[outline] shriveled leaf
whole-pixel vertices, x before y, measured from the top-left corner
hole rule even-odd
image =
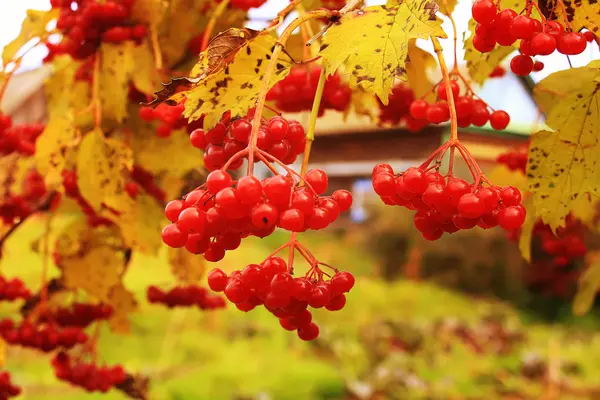
[[[332,74],[344,64],[344,73],[348,74],[351,87],[360,86],[369,92],[375,94],[386,104],[394,84],[395,78],[405,74],[409,40],[418,38],[427,39],[431,36],[446,37],[441,25],[442,21],[434,15],[438,9],[434,2],[423,0],[409,0],[396,5],[368,7],[348,13],[342,17],[338,23],[330,28],[323,39],[320,54],[328,74]]]
[[[531,244],[533,229],[536,223],[537,219],[534,207],[533,201],[529,198],[524,205],[526,208],[527,212],[525,221],[521,228],[521,234],[519,238],[519,247],[522,256],[527,262],[531,262]]]
[[[61,264],[62,275],[65,286],[72,289],[82,289],[90,295],[102,300],[106,298],[111,289],[120,282],[120,274],[124,265],[123,256],[116,249],[106,246],[92,248],[80,257],[74,257],[62,259]]]
[[[582,275],[579,280],[577,292],[573,301],[573,312],[577,315],[584,315],[589,311],[594,302],[595,297],[600,287],[600,258],[590,265]]]
[[[120,228],[122,236],[126,246],[135,250],[145,253],[156,254],[162,244],[160,233],[166,221],[164,217],[164,212],[163,207],[158,204],[155,199],[144,194],[136,196],[135,204],[131,199],[118,215],[108,212],[103,214],[106,218],[110,219]]]
[[[137,303],[134,295],[124,287],[122,283],[120,283],[112,287],[111,287],[105,298],[104,302],[112,307],[114,311],[108,322],[112,330],[116,332],[125,333],[130,331],[129,315],[137,309]]]
[[[564,224],[565,217],[576,207],[581,208],[580,197],[590,194],[596,196],[600,193],[600,170],[598,166],[600,151],[598,144],[597,132],[600,125],[600,98],[597,93],[600,88],[600,70],[596,68],[584,67],[554,73],[537,85],[536,98],[541,98],[540,104],[548,116],[546,124],[557,131],[542,131],[535,134],[530,145],[527,175],[529,182],[529,189],[533,194],[537,216],[554,229]],[[563,93],[552,94],[553,84],[559,89],[564,89],[565,82],[558,83],[561,79],[572,83],[567,94]]]
[[[143,93],[148,94],[152,94],[158,82],[158,74],[155,65],[154,55],[150,45],[147,41],[140,45],[132,47],[132,56],[135,63],[135,71],[133,72],[132,79],[134,86]]]
[[[124,143],[114,139],[106,139],[100,130],[96,129],[85,136],[80,144],[77,160],[77,168],[78,184],[81,194],[95,210],[100,210],[103,204],[117,211],[124,210],[129,207],[130,198],[124,190],[124,181],[122,174],[123,168],[130,169],[132,165],[132,153],[130,148],[126,147]]]
[[[496,46],[491,52],[485,53],[481,53],[474,48],[473,43],[473,38],[475,34],[475,28],[477,24],[472,18],[468,25],[470,36],[464,41],[464,56],[471,79],[480,85],[489,78],[490,73],[510,54],[514,51],[514,48],[510,46]]]
[[[137,60],[134,59],[134,44],[131,40],[119,44],[103,43],[100,48],[101,63],[99,80],[100,90],[100,98],[102,105],[103,118],[108,118],[120,123],[124,120],[127,115],[127,109],[129,85],[133,73],[137,67]]]
[[[165,172],[172,176],[180,177],[187,172],[193,169],[202,167],[203,159],[200,151],[191,145],[189,141],[189,134],[184,130],[176,130],[172,132],[171,136],[163,138],[157,136],[154,126],[144,122],[140,119],[136,119],[132,128],[134,132],[133,139],[131,145],[136,163],[145,166],[147,170],[155,174],[160,174]],[[164,156],[164,154],[174,154],[177,158],[176,162],[169,158]]]
[[[211,129],[229,109],[232,117],[245,115],[250,107],[254,106],[265,78],[265,73],[276,38],[269,34],[260,34],[239,49],[235,58],[229,65],[216,73],[212,73],[197,83],[186,95],[186,99],[184,116],[193,120],[199,119],[202,115],[206,114],[204,121],[204,129]],[[291,66],[291,60],[283,53],[278,60],[275,71],[269,82],[269,88],[287,75]],[[194,76],[201,70],[191,72]]]
[[[5,65],[12,61],[20,49],[32,39],[41,37],[47,33],[46,27],[50,21],[57,18],[59,13],[59,9],[52,9],[48,11],[32,10],[27,10],[26,17],[22,24],[20,33],[15,39],[5,46],[2,55],[2,60]]]
[[[203,277],[205,270],[205,266],[203,257],[200,257],[191,253],[184,249],[180,248],[172,248],[168,247],[168,257],[172,273],[177,279],[183,282],[190,283],[198,282]]]
[[[406,65],[406,73],[409,85],[413,90],[416,98],[421,98],[429,93],[431,95],[425,100],[435,100],[434,95],[432,90],[435,84],[430,79],[427,73],[429,70],[437,67],[436,61],[432,54],[419,48],[416,44],[416,40],[413,39],[409,41],[408,48],[408,61]]]
[[[591,30],[594,34],[598,35],[600,26],[600,4],[595,0],[562,0],[563,5],[561,5],[556,1],[549,1],[549,5],[554,7],[554,12],[557,18],[563,25],[565,24],[561,21],[568,20],[572,30],[576,32],[584,28]]]
[[[75,79],[75,75],[77,70],[82,67],[81,63],[73,61],[69,56],[57,56],[52,64],[52,73],[46,81],[44,86],[44,90],[46,98],[47,109],[49,120],[55,117],[62,118],[68,113],[73,113],[76,126],[86,126],[92,123],[93,116],[91,112],[84,112],[84,109],[89,107],[91,100],[91,87],[89,82]],[[64,89],[69,87],[69,91]]]
[[[72,114],[67,112],[61,116],[55,115],[51,117],[43,132],[37,140],[36,145],[35,159],[38,172],[43,176],[46,183],[49,187],[56,187],[62,180],[61,174],[65,166],[67,154],[73,147],[77,145],[78,133],[74,125],[74,118]]]

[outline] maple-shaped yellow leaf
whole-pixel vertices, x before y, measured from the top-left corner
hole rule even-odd
[[[16,38],[4,47],[2,54],[2,60],[5,65],[11,62],[21,48],[31,40],[46,35],[48,31],[46,29],[49,22],[58,17],[59,11],[58,9],[52,9],[48,11],[32,10],[27,10],[26,17],[22,24],[20,33]]]
[[[433,89],[435,83],[430,80],[427,71],[437,67],[437,63],[432,54],[418,47],[415,39],[410,39],[408,46],[408,61],[406,65],[406,73],[408,81],[408,85],[413,89],[416,98],[422,98],[428,94],[431,94],[424,99],[434,101],[435,99]]]
[[[137,303],[133,294],[124,287],[122,283],[120,283],[112,287],[111,287],[103,301],[112,307],[114,311],[108,322],[112,330],[116,332],[125,333],[130,332],[130,324],[129,317],[131,313],[137,310]]]
[[[141,194],[136,197],[135,202],[132,200],[122,203],[123,206],[118,216],[111,212],[104,212],[101,215],[113,221],[119,228],[126,246],[135,250],[145,253],[156,254],[160,248],[162,242],[160,233],[166,221],[163,207],[153,198],[144,194]]]
[[[133,47],[132,52],[132,56],[135,63],[135,70],[132,75],[132,80],[135,87],[144,94],[152,94],[156,85],[158,82],[158,72],[156,69],[154,56],[149,42],[146,41],[141,44]]]
[[[60,267],[62,271],[63,282],[66,287],[72,289],[79,289],[83,290],[90,295],[101,300],[105,299],[112,288],[120,282],[120,277],[124,264],[123,255],[119,253],[116,249],[106,246],[92,248],[87,251],[80,257],[73,257],[61,259]]]
[[[147,170],[154,174],[167,173],[178,178],[193,169],[200,168],[203,163],[202,153],[192,146],[189,141],[189,134],[184,130],[174,130],[170,136],[166,138],[158,137],[152,124],[148,124],[138,119],[135,122],[133,139],[131,144],[136,164],[145,166]],[[168,157],[163,156],[166,154],[171,154],[176,155],[178,161],[174,162]]]
[[[205,269],[204,259],[193,254],[182,248],[169,248],[167,250],[168,254],[168,258],[172,273],[176,279],[183,282],[190,283],[194,283],[199,281],[203,277]]]
[[[492,51],[485,53],[481,53],[473,47],[473,38],[475,34],[475,28],[477,24],[472,18],[468,25],[470,36],[464,41],[464,56],[471,79],[475,82],[480,85],[489,78],[490,73],[510,54],[515,50],[512,46],[501,46],[497,45]]]
[[[576,32],[580,31],[583,28],[587,28],[597,35],[600,28],[600,4],[595,0],[562,0],[562,5],[555,0],[548,2],[549,9],[552,9],[558,20],[564,25],[564,19],[568,20],[572,30]]]
[[[216,73],[212,74],[201,80],[190,90],[185,95],[186,99],[184,116],[192,120],[198,119],[205,114],[204,128],[209,129],[215,126],[225,112],[231,111],[231,117],[244,116],[250,108],[255,105],[265,77],[265,73],[276,38],[269,34],[263,32],[248,42],[239,49],[233,61]],[[288,55],[282,54],[279,58],[274,72],[269,81],[269,88],[289,74],[292,63]],[[197,69],[192,72],[192,76],[196,75]]]
[[[101,61],[99,81],[100,98],[102,105],[102,117],[121,123],[127,115],[127,110],[129,86],[133,74],[138,67],[137,64],[138,60],[134,60],[134,50],[135,46],[132,41],[128,41],[118,44],[102,43],[99,54]]]
[[[600,289],[600,258],[597,258],[594,262],[589,265],[586,270],[579,279],[577,292],[573,301],[573,313],[577,315],[584,315],[589,311],[593,304],[597,293]]]
[[[359,86],[379,97],[384,104],[388,104],[388,98],[394,85],[395,78],[405,74],[409,40],[418,38],[427,39],[432,36],[445,38],[446,36],[441,26],[442,21],[435,15],[437,8],[435,2],[424,0],[409,0],[396,5],[373,6],[347,13],[334,25],[328,30],[323,39],[320,54],[323,58],[323,63],[328,74],[334,74],[343,64],[351,87]]]
[[[74,118],[72,113],[68,112],[60,116],[58,115],[52,115],[44,130],[37,140],[36,145],[35,159],[38,172],[43,176],[46,183],[49,187],[55,187],[62,182],[62,178],[61,174],[64,168],[68,151],[78,144],[78,132],[75,128],[74,123]]]
[[[80,145],[77,158],[77,170],[78,184],[81,194],[95,210],[100,210],[103,204],[117,211],[129,209],[131,200],[124,190],[124,180],[122,174],[123,169],[130,169],[132,165],[132,151],[122,142],[115,139],[106,139],[98,128],[84,136]]]
[[[89,107],[91,100],[91,85],[86,81],[75,79],[76,71],[81,67],[81,63],[72,60],[70,56],[57,56],[52,64],[52,73],[45,82],[44,89],[46,99],[48,118],[52,119],[56,117],[63,118],[65,114],[72,113],[75,117],[75,125],[80,126],[89,126],[93,121],[93,114],[90,112],[83,112],[83,110]],[[69,87],[69,91],[64,89]]]
[[[600,168],[598,168],[600,156],[597,133],[600,126],[600,68],[587,66],[554,73],[539,83],[535,92],[536,98],[547,115],[546,124],[555,131],[541,131],[534,134],[530,145],[527,172],[529,183],[529,190],[532,192],[537,216],[554,229],[564,224],[565,217],[573,210],[586,205],[591,206],[591,202],[583,203],[580,197],[600,194]],[[562,92],[568,84],[570,82],[568,92]],[[555,87],[561,92],[556,92]]]

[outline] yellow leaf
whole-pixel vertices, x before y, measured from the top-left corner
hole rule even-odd
[[[406,65],[406,72],[409,86],[412,88],[415,94],[415,98],[421,98],[429,93],[432,101],[435,100],[434,95],[433,88],[435,84],[430,80],[427,71],[437,67],[437,63],[433,55],[428,52],[423,50],[416,45],[416,39],[409,40],[408,49],[408,61]]]
[[[347,67],[344,72],[349,74],[350,87],[359,86],[379,97],[384,104],[388,104],[388,98],[394,85],[395,78],[404,74],[409,40],[418,38],[427,39],[431,36],[446,37],[441,25],[442,21],[434,15],[438,7],[432,2],[425,0],[409,0],[393,6],[374,6],[350,12],[343,16],[340,21],[329,29],[324,37],[320,53],[323,58],[323,62],[328,74],[332,74],[343,65]]]
[[[459,0],[435,0],[438,5],[440,8],[440,12],[447,15],[451,15],[458,1]]]
[[[165,15],[169,2],[164,0],[136,0],[133,5],[131,18],[137,21],[145,22],[152,25],[156,25],[161,22],[161,21]]]
[[[250,108],[254,106],[265,78],[264,74],[267,67],[272,49],[276,42],[276,38],[269,34],[260,34],[240,48],[235,58],[228,66],[216,73],[212,74],[201,80],[187,93],[184,116],[195,121],[205,114],[204,129],[211,129],[226,111],[231,110],[231,117],[244,116]],[[281,54],[277,63],[276,69],[269,82],[269,88],[287,75],[291,66],[291,61],[287,55]]]
[[[376,122],[377,120],[379,108],[376,97],[373,94],[366,91],[359,87],[352,89],[351,106],[344,112],[344,116],[346,119],[350,112],[354,112],[358,115],[362,115],[366,116],[370,118],[372,122]]]
[[[515,171],[511,170],[504,165],[499,165],[493,169],[488,175],[489,180],[496,185],[501,187],[506,186],[513,186],[517,188],[523,192],[527,190],[527,180],[523,173],[519,171]]]
[[[203,276],[205,269],[204,259],[193,254],[182,248],[177,249],[168,247],[168,257],[173,275],[179,280],[188,283],[193,283],[199,281]]]
[[[120,228],[122,236],[126,246],[138,251],[146,253],[156,254],[161,246],[162,242],[160,233],[166,221],[163,207],[158,204],[155,199],[144,194],[137,195],[136,202],[130,201],[117,216],[111,212],[106,212],[101,215],[111,220]]]
[[[51,117],[43,132],[37,140],[35,158],[37,171],[44,176],[45,183],[50,187],[55,187],[62,182],[62,178],[61,174],[65,166],[67,154],[73,147],[77,145],[78,133],[74,125],[74,119],[72,113],[68,112],[61,116],[55,115]]]
[[[123,250],[125,246],[118,227],[112,226],[100,226],[91,229],[86,218],[82,216],[66,224],[56,237],[54,251],[58,255],[60,260],[67,258],[76,258],[82,254],[88,249],[99,247],[108,247],[115,249]]]
[[[556,14],[558,21],[564,24],[563,22],[566,18],[569,22],[573,31],[577,32],[583,28],[587,28],[597,34],[600,27],[600,4],[594,0],[562,0],[566,14],[563,11],[563,7],[557,2],[549,1],[548,7],[553,6],[552,8]]]
[[[581,276],[579,280],[577,292],[573,301],[573,312],[577,315],[583,315],[587,313],[593,304],[596,294],[600,288],[600,259],[591,264]]]
[[[572,207],[573,205],[572,213],[573,217],[579,220],[585,224],[594,225],[597,214],[598,206],[599,201],[600,203],[600,198],[589,196],[591,195],[585,195],[583,196],[578,196],[573,202]]]
[[[535,92],[535,97],[547,116],[546,125],[560,132],[560,138],[565,141],[578,144],[583,147],[596,145],[598,130],[600,126],[600,98],[598,94],[598,86],[595,81],[600,78],[600,68],[589,67],[575,68],[553,73],[536,85]]]
[[[137,67],[137,60],[134,59],[134,43],[131,41],[128,41],[118,44],[103,43],[100,48],[100,52],[101,62],[99,78],[100,92],[99,94],[102,105],[102,114],[103,118],[112,119],[119,123],[123,121],[127,115],[127,109],[129,85],[133,73]]]
[[[2,368],[5,366],[6,360],[6,355],[7,345],[5,341],[5,340],[0,338],[0,368]]]
[[[91,124],[93,116],[91,112],[81,112],[90,105],[91,99],[91,86],[87,81],[75,80],[75,74],[82,64],[74,61],[68,56],[59,56],[54,61],[52,65],[52,73],[46,81],[44,88],[46,99],[49,120],[55,117],[63,118],[68,113],[72,113],[77,116],[74,123],[78,126],[86,126]],[[69,87],[69,91],[64,89]]]
[[[537,221],[534,206],[532,201],[529,197],[524,205],[526,208],[527,212],[525,221],[521,228],[521,234],[519,238],[519,247],[522,256],[527,262],[531,262],[531,244],[533,229]]]
[[[27,10],[26,17],[22,24],[20,33],[15,39],[5,46],[2,55],[2,60],[5,65],[11,62],[21,48],[31,40],[45,35],[47,31],[46,28],[49,22],[58,17],[59,9],[52,9],[48,11],[32,10]]]
[[[106,246],[92,248],[84,253],[81,257],[74,257],[61,259],[60,265],[62,272],[63,282],[67,288],[76,289],[82,289],[90,295],[102,300],[106,298],[111,288],[120,282],[120,275],[124,265],[124,260],[122,255],[116,249]]]
[[[185,130],[176,130],[172,132],[171,136],[164,138],[158,137],[154,127],[150,124],[143,123],[143,121],[135,121],[138,122],[134,128],[134,134],[132,144],[132,148],[136,164],[145,166],[147,170],[155,174],[166,172],[170,175],[180,177],[186,173],[193,169],[200,168],[203,164],[202,153],[190,144],[189,140],[189,136]],[[163,155],[172,154],[177,156],[177,162],[173,162],[173,160]]]
[[[121,173],[124,168],[130,169],[132,165],[132,154],[131,149],[125,146],[123,142],[113,139],[106,139],[100,130],[96,129],[85,136],[80,145],[77,160],[77,167],[78,185],[82,195],[95,210],[100,210],[103,204],[117,211],[127,209],[131,200],[124,190],[124,180]]]
[[[135,87],[144,94],[152,94],[156,85],[158,82],[158,75],[155,66],[154,54],[153,53],[149,43],[147,41],[139,45],[133,47],[132,56],[135,61],[135,70],[133,73],[132,80]]]
[[[491,72],[510,54],[515,50],[512,46],[501,46],[497,45],[491,52],[485,53],[481,53],[474,48],[473,43],[473,38],[475,34],[475,28],[477,24],[472,18],[468,24],[470,35],[464,42],[464,56],[471,79],[475,82],[481,85],[484,81],[488,79]]]
[[[129,315],[137,309],[137,303],[133,294],[129,291],[121,283],[112,287],[107,294],[104,301],[106,304],[111,305],[114,311],[108,322],[113,331],[124,333],[129,332],[130,326]]]

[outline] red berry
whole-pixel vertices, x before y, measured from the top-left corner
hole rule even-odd
[[[187,239],[187,234],[181,231],[176,224],[169,224],[164,227],[161,234],[164,243],[171,247],[177,248],[185,246]]]
[[[500,198],[505,206],[515,206],[521,203],[522,196],[520,190],[512,186],[507,186],[502,189],[500,193]]]
[[[513,19],[511,26],[511,29],[514,35],[519,39],[530,39],[536,31],[536,25],[533,19],[525,15],[520,15]]]
[[[249,139],[252,129],[252,125],[248,120],[244,119],[240,119],[235,121],[230,125],[229,130],[232,137],[237,141],[244,143],[248,143]]]
[[[352,195],[349,191],[345,190],[336,190],[332,195],[333,198],[337,203],[341,212],[347,211],[351,206],[352,204]]]
[[[210,271],[207,276],[208,284],[211,289],[216,292],[220,292],[224,290],[227,284],[228,279],[226,274],[222,269],[217,268]]]
[[[572,32],[568,32],[563,34],[558,37],[557,42],[557,50],[561,53],[567,55],[575,55],[580,54],[586,49],[587,45],[587,41],[585,35],[581,33]]]
[[[206,182],[208,191],[214,194],[216,194],[223,189],[230,187],[232,183],[232,179],[230,175],[226,171],[220,170],[215,170],[210,173],[207,177]]]
[[[427,117],[427,110],[429,106],[429,105],[426,101],[422,100],[416,100],[412,102],[410,106],[409,111],[412,117],[416,119],[426,119]]]
[[[207,144],[204,133],[204,130],[200,129],[195,129],[197,130],[192,131],[190,135],[190,143],[195,147],[199,149],[203,150],[206,148]]]
[[[317,325],[313,323],[311,323],[305,327],[299,329],[298,332],[298,337],[303,340],[308,341],[309,341],[313,340],[317,338],[319,334],[319,329]]]
[[[256,177],[252,176],[244,176],[238,180],[237,186],[236,190],[237,190],[238,197],[241,203],[247,205],[254,205],[261,201],[263,197],[263,189],[260,181]]]
[[[515,205],[517,206],[512,206],[499,210],[498,215],[498,223],[502,228],[506,230],[510,230],[517,229],[521,227],[525,220],[526,214],[525,208],[519,205]]]
[[[273,227],[276,223],[278,219],[279,215],[277,208],[267,202],[262,204],[258,205],[252,209],[251,216],[252,224],[258,228],[265,229]]]
[[[533,68],[533,72],[538,72],[544,69],[544,63],[536,60],[534,63]]]
[[[447,100],[447,93],[446,89],[447,85],[443,82],[437,86],[437,97],[443,100]],[[460,88],[456,80],[451,80],[450,82],[451,90],[453,94],[453,97],[456,98],[460,92]]]
[[[267,129],[271,140],[277,142],[282,140],[286,137],[288,130],[288,122],[284,118],[279,116],[275,116],[270,119],[267,125]]]
[[[477,218],[484,214],[486,210],[486,206],[483,200],[479,198],[478,194],[470,193],[466,193],[460,197],[457,206],[459,212],[461,216],[468,218]]]
[[[200,211],[194,207],[184,209],[179,215],[177,222],[177,226],[181,232],[188,233],[196,233],[200,234],[203,233],[206,222],[206,219],[204,211]]]
[[[488,24],[492,22],[496,16],[497,12],[497,8],[493,1],[489,0],[477,0],[472,7],[472,13],[474,20],[482,24]]]
[[[393,175],[386,173],[379,173],[373,177],[373,187],[376,193],[380,196],[393,196],[396,192],[396,181]]]
[[[497,130],[501,130],[505,129],[508,125],[510,121],[510,117],[509,114],[502,110],[495,110],[490,116],[490,123],[493,129]]]
[[[341,293],[349,292],[352,288],[354,286],[355,280],[354,276],[349,272],[345,271],[342,271],[337,273],[332,277],[331,281],[331,285],[334,291],[334,292]]]
[[[279,219],[279,226],[284,229],[294,232],[299,232],[303,230],[305,220],[304,215],[300,210],[292,208],[287,210],[280,214]]]
[[[426,190],[429,185],[429,183],[425,174],[422,170],[412,167],[414,168],[409,168],[403,173],[402,178],[404,184],[407,190],[413,193],[418,194],[422,194]]]
[[[306,173],[305,180],[308,185],[318,194],[322,194],[326,192],[328,185],[328,178],[326,174],[323,170],[317,169],[313,169],[315,170],[310,170]]]
[[[530,42],[530,46],[531,50],[534,54],[545,55],[549,55],[553,53],[556,48],[556,41],[554,37],[548,33],[540,32],[542,33],[536,33],[532,38]]]
[[[515,75],[522,76],[527,76],[532,71],[534,64],[533,59],[529,56],[521,54],[516,56],[512,58],[510,65],[511,70]]]

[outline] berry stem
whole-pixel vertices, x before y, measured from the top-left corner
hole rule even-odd
[[[159,42],[158,37],[158,32],[156,24],[151,24],[150,29],[150,37],[153,51],[155,59],[155,66],[158,71],[162,70],[163,66],[163,60],[162,53]]]
[[[297,7],[304,0],[292,0],[284,9],[280,10],[269,26],[266,30],[268,31],[272,31],[278,28],[284,21],[284,20],[290,12],[294,11]]]
[[[275,175],[279,175],[279,173],[274,167],[262,154],[258,153],[257,156],[258,159],[263,162],[264,165]]]
[[[252,175],[254,166],[254,152],[253,150],[257,148],[258,132],[265,103],[267,93],[270,87],[270,82],[280,55],[289,37],[295,29],[307,21],[314,18],[327,18],[331,16],[332,12],[328,10],[317,10],[308,12],[292,21],[285,29],[275,45],[265,72],[263,84],[259,94],[256,106],[249,146],[250,151],[248,159],[248,175]]]
[[[295,250],[297,243],[297,239],[296,241],[297,234],[296,232],[292,232],[292,233],[289,240],[290,246],[289,245],[288,266],[288,272],[292,275],[293,275],[294,267],[293,265],[294,261],[294,256]]]
[[[449,6],[447,0],[442,0],[446,15],[449,19],[451,23],[453,31],[453,55],[454,59],[453,64],[453,71],[458,71],[457,42],[457,29],[456,24]]]
[[[458,140],[458,136],[457,115],[455,105],[453,92],[452,91],[450,79],[447,67],[443,55],[443,50],[437,38],[432,36],[431,40],[434,47],[434,50],[437,55],[439,61],[440,67],[445,85],[447,99],[450,115],[451,130],[450,141],[454,141]]]
[[[215,9],[211,15],[211,17],[203,33],[201,45],[201,51],[205,51],[208,46],[213,31],[219,18],[220,18],[225,10],[229,4],[229,0],[222,0],[219,4]]]
[[[301,170],[301,176],[304,177],[308,167],[309,158],[313,141],[315,137],[316,124],[324,91],[325,84],[327,77],[325,68],[322,68],[320,74],[316,92],[311,111],[306,136],[306,141]]]
[[[452,146],[450,150],[450,156],[448,170],[448,175],[450,175],[450,177],[453,173],[453,169],[455,153],[455,146]]]
[[[100,84],[99,80],[100,74],[100,68],[101,58],[100,53],[97,53],[95,57],[93,75],[92,100],[93,107],[94,125],[96,127],[100,127],[102,119],[102,114],[100,98],[99,94],[100,92]]]

